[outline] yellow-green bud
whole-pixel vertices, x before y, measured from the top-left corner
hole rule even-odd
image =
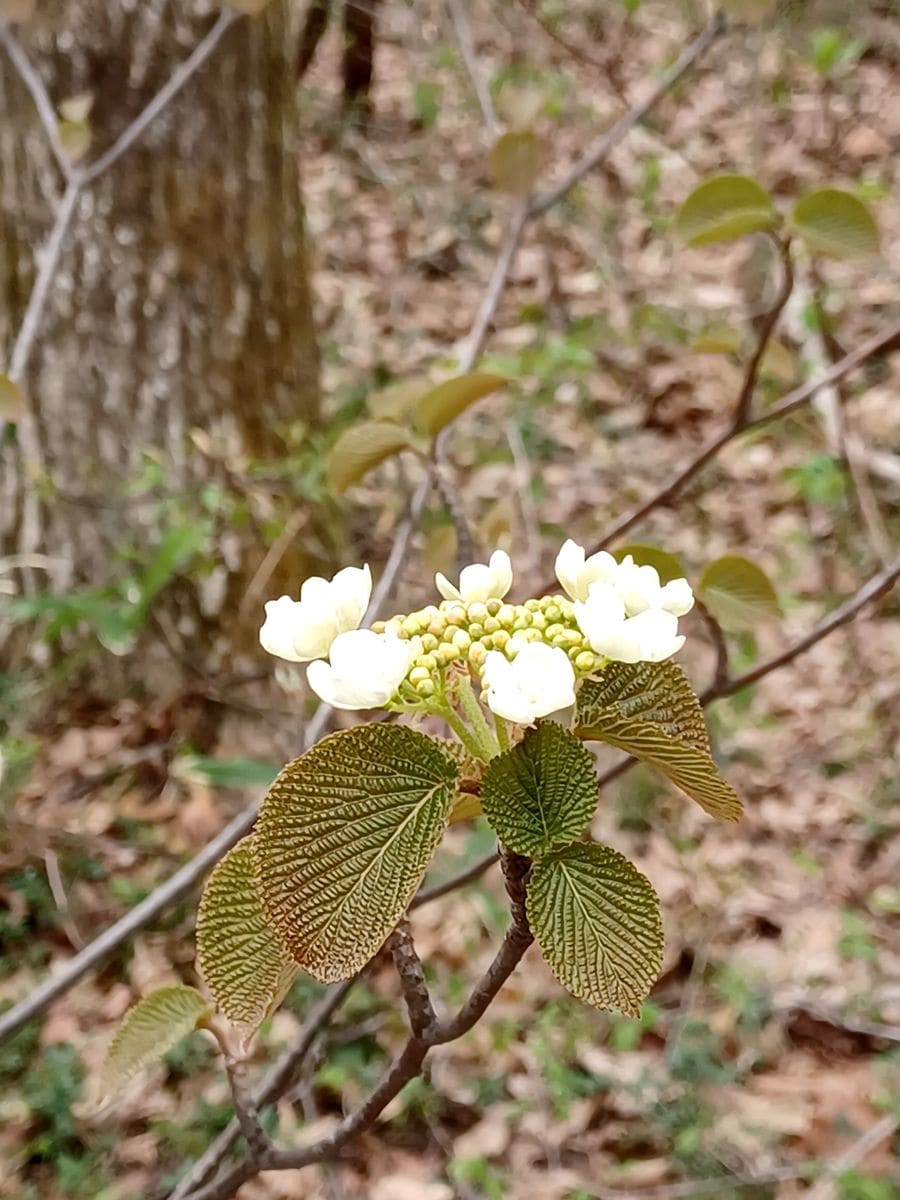
[[[537,612],[540,608],[540,601],[535,598],[526,599],[524,606],[528,612],[533,613]]]
[[[487,655],[487,649],[479,642],[473,642],[468,651],[468,660],[470,664],[478,670],[483,666]]]
[[[544,614],[547,620],[552,623],[559,621],[562,614],[558,605],[554,603],[549,603],[544,610]]]
[[[547,640],[551,641],[564,633],[565,627],[557,621],[548,625],[545,631],[545,636]]]
[[[468,631],[473,641],[479,640],[484,634],[484,628],[479,622],[472,622],[469,626]]]
[[[409,681],[415,686],[426,680],[430,680],[431,674],[429,670],[423,666],[416,666],[409,672]]]
[[[573,664],[576,669],[581,672],[589,672],[593,670],[596,664],[596,659],[594,654],[589,651],[581,651],[576,654]]]
[[[398,616],[394,616],[385,622],[384,631],[395,635],[396,636],[400,636],[401,632],[402,618]]]
[[[453,645],[460,651],[467,651],[472,643],[472,638],[469,631],[460,628],[455,630],[451,640]]]
[[[512,630],[515,632],[519,632],[524,630],[530,626],[530,614],[526,615],[523,614],[516,617],[512,625]]]
[[[496,616],[502,604],[501,600],[495,598],[487,600],[486,605],[487,611],[490,616]]]
[[[378,633],[383,633],[385,630],[385,626],[386,624],[384,620],[377,620],[372,623],[371,628],[373,632]]]
[[[511,636],[509,632],[503,628],[491,634],[491,643],[493,647],[499,650],[503,650],[509,641]]]
[[[436,649],[439,643],[439,638],[430,632],[426,632],[421,639],[423,651],[426,653],[431,653]]]
[[[556,635],[551,639],[549,640],[549,644],[555,648],[568,649],[568,646],[565,640],[564,635],[565,631]]]
[[[536,628],[533,627],[523,630],[519,636],[526,642],[538,642],[544,640],[542,632]]]
[[[531,623],[532,629],[543,632],[546,628],[547,622],[542,612],[534,612],[532,616]]]
[[[483,623],[484,629],[486,634],[494,634],[501,628],[499,620],[493,616],[488,616]]]
[[[417,658],[416,663],[417,668],[423,668],[430,672],[434,671],[438,665],[436,657],[432,654],[428,653],[424,653]]]
[[[566,648],[583,647],[584,639],[582,634],[579,630],[571,629],[565,629],[562,634],[563,644]]]
[[[403,619],[401,626],[401,636],[408,637],[415,635],[420,631],[421,626],[418,614],[410,614]]]
[[[452,662],[459,656],[460,650],[454,644],[447,642],[442,642],[435,651],[435,657],[439,658],[443,665],[448,665]]]
[[[444,613],[447,625],[458,626],[462,625],[466,618],[465,610],[460,605],[449,609]]]
[[[508,629],[512,629],[514,623],[517,618],[517,613],[515,607],[509,604],[502,604],[495,615],[501,627]]]
[[[469,604],[467,609],[468,617],[470,622],[482,623],[488,615],[487,608],[484,602],[476,601]]]
[[[415,689],[419,695],[426,699],[434,695],[435,691],[435,683],[429,678],[422,680],[415,685]]]
[[[440,610],[435,604],[430,604],[421,610],[421,615],[428,618],[429,621],[440,615]]]

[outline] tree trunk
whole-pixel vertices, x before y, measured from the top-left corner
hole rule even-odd
[[[297,34],[287,0],[274,0],[259,18],[237,20],[208,60],[134,146],[83,192],[65,243],[24,384],[31,408],[30,437],[8,438],[0,453],[0,552],[51,557],[48,590],[58,592],[120,580],[146,562],[167,526],[210,521],[205,586],[168,588],[153,610],[200,664],[256,636],[256,606],[238,623],[235,614],[267,547],[285,512],[276,492],[246,492],[247,465],[283,459],[318,417],[318,370],[299,170],[301,151],[292,59]],[[44,0],[33,19],[14,31],[55,103],[89,93],[92,143],[85,162],[98,156],[145,106],[210,27],[218,14],[199,0]],[[0,347],[7,363],[34,279],[37,260],[63,187],[30,97],[0,49]],[[265,594],[284,586],[297,567],[290,553],[273,556]]]

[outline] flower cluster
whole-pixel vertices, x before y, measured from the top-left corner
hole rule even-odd
[[[564,593],[530,599],[519,605],[505,602],[514,578],[508,554],[495,550],[488,563],[464,567],[457,585],[438,573],[435,584],[443,600],[415,612],[372,623],[370,630],[361,628],[372,584],[368,568],[344,568],[329,581],[315,577],[304,582],[298,602],[286,596],[268,602],[259,640],[268,652],[294,662],[308,662],[307,675],[312,691],[332,706],[349,710],[381,707],[447,714],[456,689],[474,677],[479,683],[482,700],[496,717],[521,726],[572,707],[578,680],[599,671],[608,661],[659,662],[676,653],[685,640],[678,632],[678,619],[694,606],[688,582],[682,578],[662,585],[655,568],[600,552],[587,557],[583,548],[568,540],[557,555],[556,572]]]

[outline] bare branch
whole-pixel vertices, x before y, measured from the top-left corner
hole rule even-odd
[[[362,979],[363,971],[351,979],[330,987],[321,999],[310,1011],[294,1042],[278,1059],[268,1071],[254,1095],[255,1106],[259,1109],[279,1098],[289,1086],[304,1063],[321,1034],[350,991]],[[169,1200],[183,1200],[207,1181],[219,1166],[242,1132],[237,1118],[233,1118],[184,1177],[171,1195]]]
[[[832,1200],[836,1195],[835,1181],[843,1172],[852,1170],[863,1162],[869,1153],[885,1140],[893,1135],[900,1125],[900,1114],[888,1113],[861,1135],[845,1152],[834,1159],[827,1165],[824,1178],[807,1193],[807,1200]]]
[[[422,890],[414,898],[410,906],[411,911],[456,890],[479,877],[500,860],[500,852],[492,852],[468,868],[443,883]]]
[[[605,548],[658,507],[671,501],[694,476],[726,445],[740,434],[762,427],[791,413],[807,403],[818,391],[846,377],[864,362],[900,339],[900,321],[866,340],[827,371],[792,390],[780,401],[758,417],[749,420],[739,428],[732,423],[704,447],[690,460],[661,488],[609,527],[600,540],[591,547],[589,554]],[[545,590],[553,590],[556,586],[555,580],[544,585]]]
[[[448,5],[461,55],[479,104],[489,139],[493,142],[497,135],[497,122],[489,89],[485,83],[479,65],[467,16],[461,0],[447,0]]]
[[[142,137],[152,123],[164,110],[176,95],[209,58],[225,33],[240,17],[239,12],[225,8],[214,24],[188,57],[175,69],[166,83],[135,119],[97,160],[80,170],[78,174],[83,183],[90,183],[102,174]]]
[[[391,953],[400,982],[413,1036],[427,1040],[436,1023],[437,1019],[425,978],[423,966],[415,947],[408,919],[404,917],[398,923],[388,940],[387,946]]]
[[[772,335],[793,291],[794,276],[790,242],[789,238],[779,239],[773,236],[772,240],[778,252],[782,275],[776,298],[762,319],[757,335],[756,344],[746,369],[743,383],[736,402],[733,418],[733,429],[738,431],[745,427],[749,419],[759,372]]]
[[[604,134],[595,141],[560,183],[545,193],[536,195],[529,204],[528,214],[531,219],[543,215],[558,203],[595,168],[601,164],[630,131],[652,111],[660,101],[705,54],[723,33],[726,27],[722,16],[718,13],[685,49],[644,100],[626,113]]]
[[[836,608],[805,635],[789,645],[785,650],[741,674],[707,690],[700,698],[704,704],[714,699],[730,696],[790,662],[835,630],[848,623],[868,604],[886,594],[892,589],[900,576],[900,557],[869,580],[841,605]]]
[[[65,151],[60,138],[58,116],[43,81],[33,66],[6,22],[0,19],[0,43],[4,48],[17,73],[30,94],[42,126],[49,142],[54,158],[66,182],[71,184],[74,173],[71,161]]]

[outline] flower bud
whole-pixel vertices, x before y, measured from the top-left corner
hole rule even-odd
[[[510,640],[510,633],[503,628],[492,633],[490,641],[494,649],[503,650]]]
[[[459,650],[464,652],[468,650],[472,643],[472,637],[469,631],[460,628],[454,631],[451,640],[452,644]]]
[[[533,613],[537,612],[540,608],[540,601],[535,598],[526,599],[524,606],[528,612]]]
[[[492,616],[496,616],[502,605],[502,600],[495,598],[491,598],[486,603],[488,615]]]
[[[544,610],[544,615],[551,624],[559,621],[562,614],[559,605],[554,602],[547,605]]]
[[[479,640],[484,634],[484,628],[479,622],[472,622],[469,626],[468,632],[473,641]]]
[[[482,623],[488,615],[487,611],[487,607],[484,602],[476,601],[469,604],[467,608],[467,614],[470,622]]]
[[[531,627],[536,630],[543,632],[547,626],[547,622],[543,613],[539,611],[535,611],[532,616],[531,623]]]
[[[486,659],[488,651],[480,642],[473,642],[468,651],[468,661],[476,670],[480,669]]]
[[[414,686],[422,682],[431,678],[431,672],[426,668],[422,666],[416,666],[409,672],[409,680]]]
[[[382,633],[385,631],[386,623],[384,620],[375,620],[371,626],[371,630],[376,633]]]
[[[594,654],[589,651],[583,650],[576,654],[574,661],[574,665],[577,671],[585,673],[589,673],[595,668],[597,660]]]
[[[515,606],[508,604],[502,604],[494,615],[495,615],[501,627],[511,630],[517,617],[517,612]]]
[[[437,660],[434,655],[427,653],[422,653],[416,660],[416,668],[425,668],[429,673],[437,669]]]
[[[437,649],[439,642],[439,638],[430,632],[426,632],[421,638],[421,642],[424,653],[430,653]]]
[[[557,638],[564,633],[565,627],[558,621],[548,625],[544,632],[546,640],[552,643]]]
[[[415,690],[423,699],[427,699],[433,696],[435,692],[435,685],[432,679],[428,678],[422,680],[415,685]]]
[[[496,617],[491,616],[487,616],[483,623],[485,634],[494,634],[501,628],[500,623]]]

